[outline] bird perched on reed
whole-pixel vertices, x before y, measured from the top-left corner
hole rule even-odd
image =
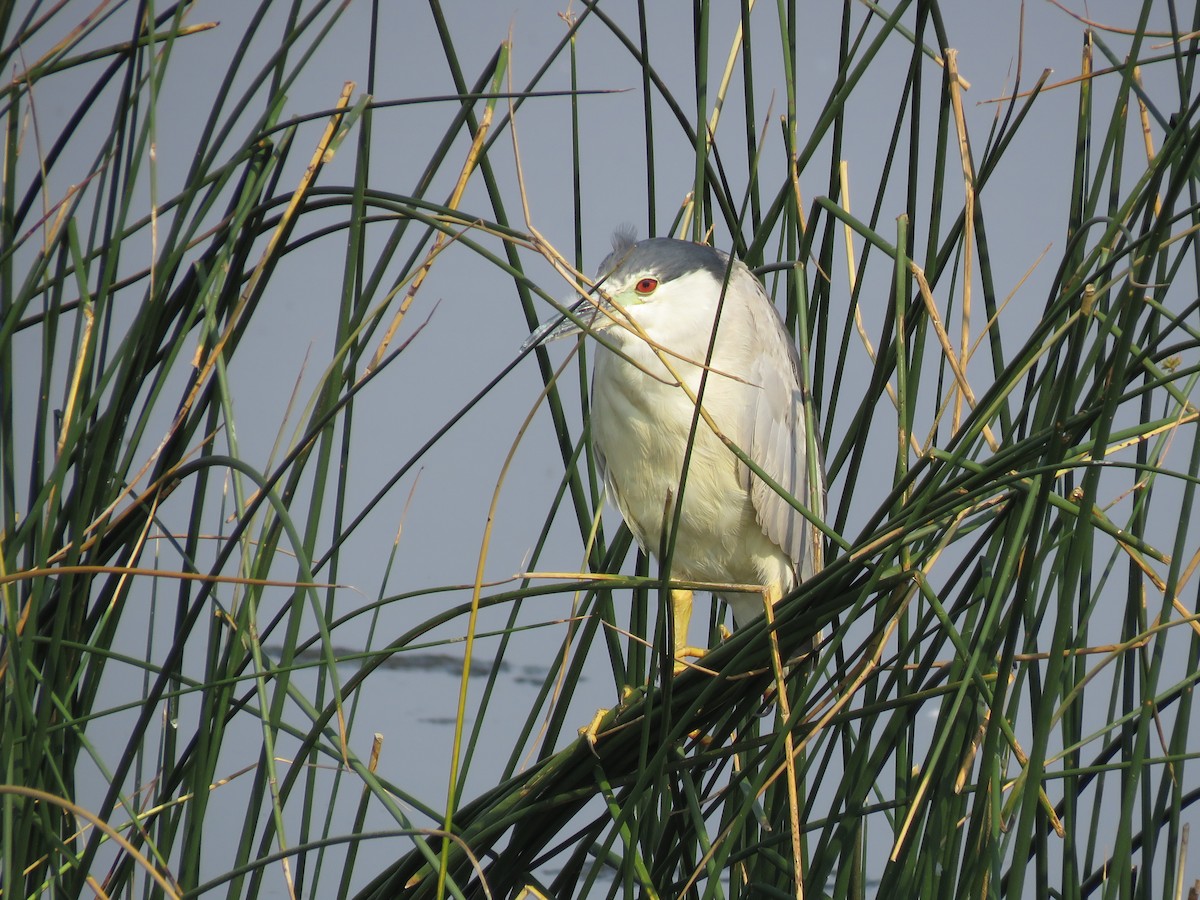
[[[810,418],[799,353],[758,278],[741,262],[707,245],[668,238],[634,241],[631,234],[617,232],[611,253],[601,264],[594,291],[575,304],[570,317],[537,330],[525,344],[529,346],[588,331],[600,342],[593,365],[590,435],[606,488],[642,549],[656,557],[668,552],[672,579],[718,584],[713,592],[730,605],[736,627],[746,624],[813,574],[820,561],[820,533],[784,495],[789,495],[820,518],[824,512],[824,485],[819,453],[811,453],[807,430]],[[675,668],[700,652],[686,644],[693,599],[691,590],[673,590]],[[740,448],[779,489],[761,478],[727,444]]]

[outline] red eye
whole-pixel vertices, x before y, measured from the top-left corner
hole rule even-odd
[[[634,289],[637,294],[642,295],[648,295],[654,292],[659,284],[658,280],[652,277],[644,277],[637,282]]]

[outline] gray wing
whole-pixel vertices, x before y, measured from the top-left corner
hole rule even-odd
[[[753,283],[762,302],[749,304],[755,334],[762,336],[762,344],[749,371],[748,402],[744,414],[741,435],[743,450],[782,488],[819,516],[824,517],[824,480],[820,457],[816,460],[817,485],[810,485],[805,416],[805,399],[801,379],[801,363],[796,348],[779,315],[755,277],[747,270],[744,274]],[[806,519],[769,485],[742,466],[759,523],[766,535],[789,555],[801,580],[814,574],[813,529]],[[818,499],[814,509],[814,494]]]

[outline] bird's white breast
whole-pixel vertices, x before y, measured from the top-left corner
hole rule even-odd
[[[645,551],[660,557],[665,526],[670,529],[695,408],[687,393],[677,385],[655,352],[639,338],[612,332],[624,352],[662,380],[656,379],[609,350],[600,349],[595,364],[591,420],[592,438],[604,461],[606,485],[631,530]],[[739,473],[739,460],[702,419],[696,425],[672,560],[672,576],[677,579],[759,585],[775,584],[789,591],[795,580],[791,561],[781,549],[767,538],[757,521],[751,497]],[[751,386],[711,372],[702,399],[705,409],[740,409]],[[742,623],[762,610],[760,596],[717,591],[734,605],[735,620]],[[672,366],[696,393],[701,369],[696,366],[669,357]],[[724,424],[717,417],[716,426],[726,432],[734,423]],[[720,356],[714,356],[712,368],[720,370]]]

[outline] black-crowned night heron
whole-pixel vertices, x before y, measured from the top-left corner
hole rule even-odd
[[[742,449],[780,488],[822,517],[824,488],[819,460],[808,459],[806,433],[806,400],[796,348],[759,281],[745,265],[710,246],[665,237],[634,242],[631,236],[618,232],[597,276],[598,291],[575,304],[572,313],[603,344],[595,355],[590,420],[591,438],[607,491],[642,548],[658,557],[675,517],[675,502],[681,502],[669,574],[677,580],[753,586],[753,590],[713,590],[730,605],[736,626],[745,625],[814,572],[820,534],[776,489],[761,479],[717,436],[717,431]],[[698,653],[686,645],[692,602],[692,591],[672,591],[676,661]],[[526,346],[578,333],[584,329],[570,319],[538,330]],[[679,488],[689,442],[691,453],[681,499]],[[706,415],[695,421],[697,395]],[[707,358],[709,373],[701,395],[701,378]]]

